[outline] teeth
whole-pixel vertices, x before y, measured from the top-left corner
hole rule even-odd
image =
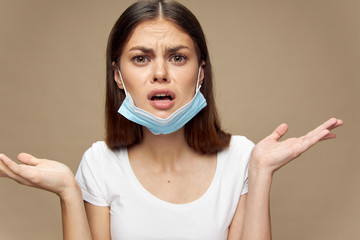
[[[171,101],[172,99],[172,98],[169,94],[163,93],[158,93],[154,95],[151,98],[151,100],[155,100],[156,99],[158,101]]]

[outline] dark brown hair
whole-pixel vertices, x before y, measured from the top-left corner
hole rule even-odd
[[[201,90],[207,102],[207,106],[185,125],[185,137],[189,145],[198,152],[205,153],[214,153],[228,147],[231,138],[230,134],[226,133],[221,129],[216,109],[213,93],[212,69],[205,38],[203,31],[196,17],[185,7],[176,1],[168,0],[142,0],[135,3],[125,10],[113,27],[108,40],[106,65],[107,71],[106,98],[105,116],[106,126],[106,143],[110,149],[114,150],[124,147],[128,147],[140,142],[143,134],[141,126],[128,120],[117,112],[125,97],[124,90],[119,89],[114,80],[114,69],[113,62],[119,64],[118,62],[124,46],[137,25],[143,22],[159,18],[163,18],[173,22],[182,28],[194,41],[199,63],[205,61],[204,79]]]

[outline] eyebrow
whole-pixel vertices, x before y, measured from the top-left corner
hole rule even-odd
[[[130,47],[129,51],[134,51],[138,50],[136,51],[141,51],[145,53],[152,53],[154,52],[153,49],[144,47],[145,46],[136,46],[131,48]]]
[[[144,53],[150,54],[154,53],[154,50],[152,48],[148,48],[144,46],[136,46],[131,48],[130,47],[129,51],[142,51]],[[176,52],[182,49],[189,49],[189,47],[182,45],[179,45],[175,46],[168,47],[164,50],[167,52]]]

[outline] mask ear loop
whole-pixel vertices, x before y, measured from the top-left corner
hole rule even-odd
[[[199,86],[199,81],[201,70],[201,65],[200,65],[198,73],[197,81],[196,86],[196,92],[200,90],[201,86],[200,84]]]
[[[120,78],[122,84],[126,95],[128,94],[128,93],[125,86],[122,76],[122,75],[119,68],[117,69],[119,74]]]

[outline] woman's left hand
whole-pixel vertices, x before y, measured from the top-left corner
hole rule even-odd
[[[292,160],[299,156],[311,147],[320,141],[335,138],[336,136],[331,130],[343,124],[342,120],[334,118],[333,117],[302,137],[296,138],[290,138],[283,141],[279,141],[282,136],[288,131],[288,124],[282,124],[275,129],[274,132],[262,140],[254,147],[251,158],[251,170],[253,170],[268,173],[272,175],[274,172]]]

